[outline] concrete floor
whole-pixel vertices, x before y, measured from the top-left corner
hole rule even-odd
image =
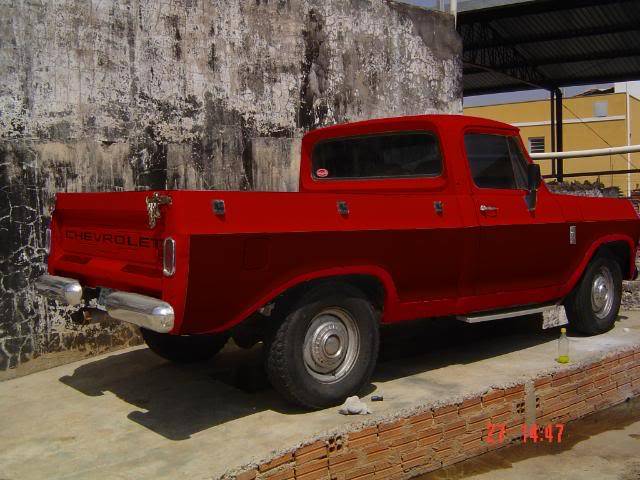
[[[274,450],[288,449],[328,431],[344,431],[363,422],[392,417],[420,407],[447,403],[485,392],[490,386],[501,387],[565,367],[555,362],[557,329],[541,331],[538,316],[471,325],[448,319],[416,322],[384,329],[380,363],[371,385],[362,393],[368,397],[372,392],[384,395],[385,402],[369,404],[375,413],[367,417],[343,417],[334,408],[308,414],[286,404],[268,386],[260,366],[260,347],[245,351],[230,346],[210,363],[194,366],[174,366],[140,347],[82,361],[0,383],[0,408],[3,412],[0,442],[0,476],[4,479],[78,478],[195,479],[217,477],[226,471],[269,456]],[[594,338],[572,337],[571,342],[573,364],[600,358],[603,354],[640,345],[640,312],[626,312],[611,332]]]

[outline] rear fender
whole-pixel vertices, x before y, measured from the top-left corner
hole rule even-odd
[[[600,238],[589,247],[578,267],[560,292],[562,297],[566,296],[573,290],[584,273],[588,265],[600,248],[614,242],[623,242],[628,245],[629,251],[629,256],[628,277],[632,279],[635,274],[635,246],[633,240],[630,236],[619,234],[612,234]]]
[[[344,277],[356,275],[373,277],[381,283],[384,289],[384,300],[383,319],[393,318],[397,309],[398,303],[398,297],[395,285],[389,272],[382,268],[377,266],[366,266],[359,266],[339,267],[311,272],[306,273],[296,277],[265,294],[260,300],[243,311],[229,322],[223,326],[221,330],[226,330],[235,326],[264,306],[272,302],[279,296],[296,287],[308,282],[319,280],[339,279]]]

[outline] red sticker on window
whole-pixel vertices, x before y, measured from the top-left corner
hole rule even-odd
[[[328,176],[329,174],[328,170],[323,168],[321,168],[316,171],[316,176],[320,178],[324,178]]]

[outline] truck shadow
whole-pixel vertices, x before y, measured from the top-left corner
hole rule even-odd
[[[522,350],[558,338],[560,328],[541,329],[542,315],[531,315],[524,317],[508,318],[489,322],[470,324],[446,318],[421,320],[383,327],[379,357],[379,367],[374,375],[373,381],[383,382],[455,364],[468,364],[510,352]]]
[[[230,343],[212,362],[195,365],[177,365],[166,362],[145,348],[112,355],[78,367],[73,374],[58,379],[63,383],[89,396],[101,396],[108,392],[137,408],[128,414],[129,419],[170,440],[184,440],[196,433],[221,424],[266,410],[273,410],[281,414],[298,415],[306,412],[286,403],[270,388],[262,367],[262,352],[260,344],[250,350],[242,350]],[[452,364],[466,364],[505,353],[524,349],[557,338],[557,328],[542,332],[540,317],[533,316],[472,325],[448,319],[422,320],[382,329],[379,365],[372,382],[387,381],[431,370]],[[376,388],[370,384],[360,395],[369,395]]]

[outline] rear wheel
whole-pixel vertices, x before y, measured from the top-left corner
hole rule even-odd
[[[172,335],[164,333],[158,333],[144,328],[140,328],[143,338],[150,349],[156,354],[168,360],[178,363],[191,363],[200,362],[208,360],[217,354],[225,345],[228,339],[228,334],[198,335]]]
[[[622,275],[620,266],[614,258],[606,252],[594,258],[588,266],[580,282],[574,291],[565,302],[566,311],[570,325],[579,332],[589,335],[604,333],[612,328],[618,313],[621,301],[622,289]]]
[[[266,370],[272,385],[288,400],[308,408],[321,408],[341,403],[345,398],[358,392],[369,380],[375,366],[379,344],[378,317],[370,301],[356,288],[343,284],[325,284],[310,291],[290,310],[266,344]]]

